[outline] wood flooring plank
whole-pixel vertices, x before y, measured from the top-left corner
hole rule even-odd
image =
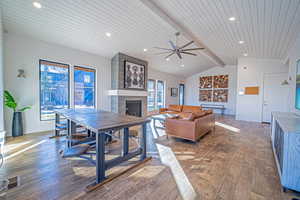
[[[85,186],[94,180],[95,168],[83,159],[72,159],[66,160],[61,158],[58,151],[65,146],[64,138],[51,139],[47,138],[54,132],[31,134],[21,137],[8,139],[6,145],[13,145],[24,144],[8,150],[7,155],[12,155],[23,148],[45,140],[45,142],[7,160],[4,167],[0,170],[0,174],[10,177],[20,175],[21,185],[7,192],[8,199],[19,200],[32,200],[55,199],[59,200],[88,199],[103,199],[107,200],[122,199],[149,199],[153,200],[168,199],[183,199],[170,167],[160,162],[161,155],[156,148],[157,143],[166,147],[173,153],[189,182],[198,195],[195,199],[208,200],[283,200],[290,200],[296,194],[292,192],[282,193],[270,143],[270,126],[252,122],[237,121],[231,116],[216,116],[218,122],[240,129],[238,133],[217,125],[214,133],[210,133],[204,137],[197,143],[193,143],[183,140],[171,138],[168,139],[164,136],[154,139],[150,129],[148,129],[149,145],[151,145],[151,155],[155,155],[154,159],[145,164],[117,178],[111,182],[96,190],[89,193],[84,192]],[[110,159],[121,152],[117,142],[109,147],[111,153],[105,158]],[[108,171],[109,175],[127,167],[131,163],[126,163]],[[134,148],[135,143],[131,142],[129,147]]]

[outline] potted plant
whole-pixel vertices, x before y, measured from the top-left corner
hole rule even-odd
[[[18,104],[10,93],[6,90],[4,92],[4,105],[8,107],[9,108],[13,109],[13,116],[12,131],[12,135],[13,137],[22,136],[23,134],[23,129],[22,112],[24,112],[26,110],[31,108],[30,106],[26,106],[21,108],[18,108]]]

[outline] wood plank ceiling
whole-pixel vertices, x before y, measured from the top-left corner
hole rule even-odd
[[[111,58],[116,52],[122,52],[148,60],[153,68],[180,76],[188,76],[216,65],[197,51],[198,57],[186,56],[181,62],[174,56],[168,62],[162,56],[152,55],[158,51],[151,48],[155,46],[169,47],[167,41],[174,38],[174,34],[177,30],[156,14],[139,0],[119,0],[107,1],[91,0],[87,1],[77,0],[39,0],[43,7],[39,9],[33,8],[31,0],[1,0],[4,29],[10,33],[14,33],[36,38],[40,40],[65,46]],[[150,0],[155,3],[167,14],[172,18],[185,26],[215,54],[226,64],[236,64],[237,58],[246,52],[250,57],[284,59],[288,50],[295,41],[300,31],[300,0],[190,0],[186,1],[178,0]],[[181,36],[179,44],[185,43],[189,40]],[[231,23],[228,18],[234,16],[236,20]],[[106,31],[113,35],[109,38],[105,36]],[[243,44],[239,44],[240,39],[246,42]],[[148,51],[144,52],[145,47]]]
[[[295,41],[300,31],[300,0],[200,0],[191,0],[187,1],[175,0],[153,0],[171,16],[175,19],[179,20],[193,31],[196,36],[202,39],[208,47],[222,59],[227,64],[234,64],[237,57],[241,57],[243,53],[247,53],[250,57],[265,58],[284,59],[288,50]],[[228,17],[235,17],[237,21],[230,22]],[[240,40],[244,41],[244,44],[239,44]]]

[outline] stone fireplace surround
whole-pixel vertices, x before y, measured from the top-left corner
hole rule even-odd
[[[111,60],[111,90],[108,91],[108,95],[111,96],[111,111],[117,113],[126,114],[126,101],[131,100],[140,100],[142,103],[142,116],[147,116],[147,91],[148,69],[148,62],[137,58],[132,57],[122,53],[117,53]],[[131,89],[124,88],[125,70],[125,61],[127,61],[141,65],[145,66],[145,87],[143,90]]]

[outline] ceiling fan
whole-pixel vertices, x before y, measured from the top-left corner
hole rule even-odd
[[[165,59],[167,59],[171,56],[175,54],[181,59],[182,59],[182,54],[197,56],[197,54],[193,53],[192,53],[189,51],[202,50],[206,48],[189,48],[185,49],[185,48],[195,42],[193,41],[191,41],[187,43],[186,44],[179,47],[178,44],[178,37],[180,34],[178,31],[176,34],[175,32],[176,40],[176,45],[170,40],[169,42],[171,46],[171,48],[167,48],[155,47],[154,48],[162,50],[166,50],[164,51],[166,52],[158,53],[155,55],[168,54],[169,52],[169,55],[165,56]]]

